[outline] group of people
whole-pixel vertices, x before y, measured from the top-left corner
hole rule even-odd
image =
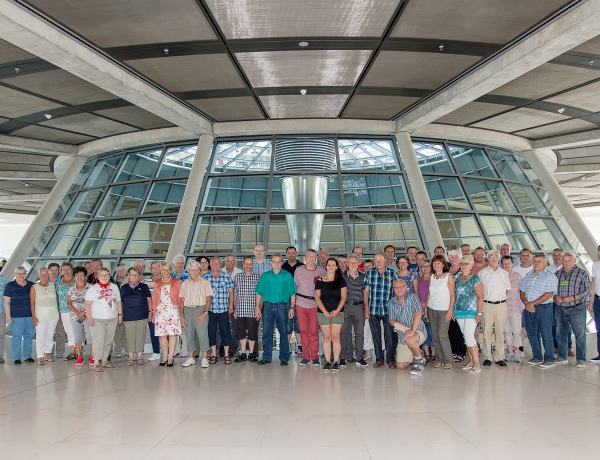
[[[39,269],[39,282],[27,281],[25,267],[17,267],[13,282],[0,274],[0,291],[4,299],[0,313],[0,355],[4,363],[4,326],[11,324],[13,363],[32,362],[32,339],[35,330],[38,365],[54,361],[54,341],[58,351],[61,325],[71,352],[64,358],[82,366],[84,345],[89,347],[89,363],[98,373],[113,367],[111,355],[119,356],[125,346],[128,366],[144,365],[143,352],[148,327],[153,349],[151,360],[160,360],[159,366],[173,367],[176,354],[185,356],[184,367],[193,366],[198,357],[203,368],[217,363],[222,355],[226,364],[249,361],[263,366],[272,362],[274,327],[280,332],[279,365],[288,366],[291,355],[291,336],[295,334],[299,366],[322,367],[324,371],[337,371],[351,363],[368,368],[367,360],[375,358],[374,368],[409,369],[412,375],[420,375],[429,361],[436,368],[451,369],[454,362],[466,360],[461,369],[475,375],[481,372],[479,341],[481,324],[483,332],[483,366],[507,367],[506,361],[520,362],[526,330],[533,356],[527,363],[544,369],[567,361],[572,352],[571,331],[575,337],[576,367],[584,367],[586,358],[586,309],[594,314],[597,327],[600,316],[600,263],[594,263],[592,281],[586,271],[576,266],[576,256],[554,249],[550,267],[545,256],[523,248],[514,262],[509,244],[487,252],[479,246],[472,252],[467,244],[446,254],[445,248],[437,247],[431,259],[413,246],[397,258],[394,246],[388,245],[371,260],[363,260],[363,250],[356,246],[350,256],[330,257],[325,251],[307,250],[301,263],[295,247],[288,247],[284,258],[274,253],[268,261],[264,247],[257,244],[253,257],[244,257],[241,269],[237,267],[235,255],[226,255],[224,268],[221,258],[201,256],[187,263],[184,255],[178,255],[170,262],[152,262],[147,277],[145,260],[137,260],[133,267],[117,266],[114,277],[98,258],[76,268],[68,261]],[[259,331],[262,323],[263,354],[259,356]],[[600,338],[597,357],[589,361],[600,363]]]

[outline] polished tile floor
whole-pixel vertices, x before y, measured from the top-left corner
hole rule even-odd
[[[12,365],[12,361],[0,366],[0,451],[3,459],[160,459],[164,458],[257,459],[305,458],[316,459],[394,459],[413,454],[420,458],[467,459],[535,459],[594,458],[598,453],[598,433],[600,429],[600,366],[588,362],[584,370],[575,368],[574,361],[547,370],[509,363],[508,368],[487,367],[478,375],[469,375],[458,367],[448,371],[426,366],[424,374],[414,378],[406,371],[352,367],[334,373],[292,364],[281,368],[276,360],[264,367],[249,363],[224,365],[222,361],[206,370],[198,365],[183,369],[179,358],[173,368],[159,367],[157,362],[128,368],[123,358],[114,360],[116,368],[100,373],[62,361],[40,366],[34,364]],[[588,336],[588,350],[595,351],[595,336]]]

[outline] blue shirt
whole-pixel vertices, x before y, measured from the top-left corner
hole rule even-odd
[[[182,273],[178,276],[177,275],[175,270],[172,271],[171,276],[172,277],[178,279],[180,279],[181,282],[185,281],[191,277],[185,268]]]
[[[408,293],[404,296],[403,305],[399,305],[396,295],[389,302],[389,319],[397,322],[411,329],[414,322],[414,317],[417,312],[423,313],[418,297],[414,294]],[[398,343],[406,345],[404,332],[394,329],[398,336]],[[425,327],[422,319],[417,326],[417,330],[422,332],[426,339],[427,335]]]
[[[32,317],[30,297],[30,291],[34,283],[28,280],[26,281],[26,285],[24,286],[19,285],[16,280],[8,283],[7,284],[4,291],[4,296],[10,297],[10,315],[12,318],[27,317]]]
[[[233,289],[235,285],[229,274],[221,271],[219,272],[219,276],[215,279],[211,271],[210,271],[202,276],[209,282],[213,290],[214,294],[211,302],[210,311],[214,313],[223,313],[229,311],[229,298],[230,294],[229,289]]]
[[[525,296],[528,302],[532,302],[540,297],[545,293],[550,292],[554,295],[556,294],[557,284],[557,279],[555,275],[545,270],[541,271],[536,277],[533,269],[530,272],[525,275],[519,286],[519,290],[525,292]],[[543,303],[544,305],[553,303],[552,297]]]
[[[130,321],[147,320],[149,313],[148,299],[151,298],[151,293],[147,285],[143,283],[139,283],[134,289],[127,283],[123,283],[120,288],[121,299],[123,308],[123,321]]]
[[[265,258],[261,263],[257,262],[254,258],[253,263],[253,272],[257,273],[261,275],[272,269],[270,262],[270,261]]]
[[[5,313],[4,302],[3,295],[4,297],[4,291],[6,286],[9,282],[8,278],[4,275],[0,275],[0,314],[4,314]]]
[[[368,299],[369,305],[369,310],[372,315],[381,316],[387,316],[388,312],[388,304],[391,298],[394,296],[393,287],[394,282],[399,279],[397,273],[392,270],[386,268],[383,274],[379,273],[376,267],[366,272],[363,287],[369,289]]]

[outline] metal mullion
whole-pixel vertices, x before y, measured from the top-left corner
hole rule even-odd
[[[339,139],[337,135],[334,135],[334,146],[336,158],[336,173],[338,180],[338,188],[340,196],[340,202],[342,217],[342,222],[344,234],[344,240],[345,244],[346,254],[351,254],[351,251],[349,247],[350,239],[348,228],[348,220],[347,211],[345,203],[345,198],[342,180],[341,167],[341,161],[339,153]]]
[[[108,189],[108,185],[104,185],[105,189],[97,203],[94,206],[90,213],[90,218],[82,221],[87,222],[85,223],[81,233],[81,237],[77,243],[74,246],[71,251],[74,255],[78,253],[88,231],[89,231],[90,227],[94,221],[92,220],[98,211],[100,207],[104,200],[103,197]]]
[[[129,229],[125,238],[124,243],[121,248],[121,253],[118,257],[118,264],[123,256],[124,256],[124,252],[131,241],[131,238],[136,227],[139,219],[141,218],[141,211],[146,203],[148,197],[152,188],[153,182],[151,178],[146,187],[146,190],[138,207],[138,211],[133,217],[133,221]]]

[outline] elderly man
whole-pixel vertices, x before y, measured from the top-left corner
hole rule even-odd
[[[305,254],[305,265],[297,268],[294,274],[294,280],[297,288],[296,297],[296,313],[300,327],[303,347],[302,352],[302,359],[298,365],[305,366],[310,363],[315,367],[320,367],[319,354],[319,329],[317,313],[317,305],[314,299],[315,283],[318,278],[323,276],[327,273],[324,268],[316,265],[317,255],[315,249],[308,249]]]
[[[339,255],[338,257],[337,255],[337,260],[340,271],[343,273],[347,270],[348,266],[348,261],[346,256],[344,255]]]
[[[471,253],[471,249],[470,245],[465,243],[460,246],[460,248],[462,256],[469,255],[470,257]]]
[[[552,334],[553,303],[552,298],[556,293],[557,281],[555,276],[546,270],[547,262],[544,255],[538,254],[533,258],[533,269],[526,274],[519,285],[520,296],[525,308],[523,316],[533,354],[533,358],[528,361],[528,365],[539,365],[543,369],[555,366],[554,360]],[[543,342],[544,352],[542,356],[542,341]]]
[[[568,253],[563,256],[563,267],[556,272],[557,282],[557,292],[554,297],[555,305],[554,311],[557,325],[556,335],[558,344],[558,358],[554,361],[559,364],[567,362],[568,336],[572,328],[576,342],[576,367],[585,368],[586,352],[586,307],[590,294],[590,278],[586,271],[576,266],[576,257],[572,254]]]
[[[520,251],[519,259],[520,263],[513,268],[513,271],[518,272],[523,278],[528,273],[533,270],[533,263],[532,254],[530,250],[525,248]]]
[[[500,249],[500,253],[501,259],[506,256],[511,256],[511,245],[507,243],[505,243],[501,245]]]
[[[398,370],[403,370],[412,363],[412,368],[410,372],[413,375],[420,375],[423,371],[424,365],[420,350],[420,346],[425,342],[427,335],[424,323],[422,321],[422,309],[418,298],[415,294],[407,292],[407,286],[404,280],[400,279],[395,281],[393,286],[394,294],[388,305],[389,309],[389,321],[398,337],[398,344],[396,350],[396,365]]]
[[[357,257],[359,265],[358,270],[361,273],[365,273],[364,264],[363,259],[362,261],[363,256],[363,252],[362,248],[358,247],[353,247],[352,254]]]
[[[326,267],[326,263],[329,258],[329,256],[328,252],[324,250],[320,250],[318,254],[319,267],[320,266],[324,268]]]
[[[237,274],[242,273],[242,270],[235,266],[236,260],[235,256],[232,254],[228,254],[225,258],[225,266],[221,270],[229,275],[233,280]],[[231,314],[229,319],[232,339],[232,351],[231,349],[232,356],[239,348],[239,342],[236,337],[236,320],[235,315]]]
[[[511,287],[508,273],[499,266],[500,255],[498,250],[490,250],[487,255],[489,265],[481,270],[478,275],[482,282],[484,290],[483,318],[484,322],[483,326],[484,332],[484,353],[485,359],[482,365],[489,366],[492,364],[492,358],[499,367],[506,367],[504,348],[504,330],[508,314],[506,299]],[[491,352],[492,334],[495,325],[495,352],[493,358]]]
[[[381,322],[383,322],[386,353],[386,361],[389,367],[393,369],[396,367],[395,358],[395,347],[394,340],[392,335],[393,329],[389,321],[389,313],[388,304],[393,295],[393,284],[395,280],[399,279],[396,272],[386,268],[384,254],[380,252],[374,255],[375,268],[366,273],[363,285],[364,289],[363,296],[365,315],[365,319],[368,319],[373,338],[374,347],[376,356],[375,368],[381,367],[384,360],[381,339]]]
[[[287,331],[287,320],[292,318],[295,310],[296,296],[296,288],[293,277],[286,271],[281,269],[283,262],[281,255],[276,253],[271,258],[272,270],[265,273],[261,276],[255,288],[256,296],[256,317],[263,317],[263,358],[257,364],[262,366],[271,362],[272,356],[274,327],[274,321],[282,339]],[[285,339],[280,341],[280,350],[279,357],[281,366],[287,366],[290,358],[289,345]]]
[[[597,356],[589,361],[593,363],[600,363],[600,262],[595,262],[592,267],[592,277],[590,297],[588,308],[589,312],[594,318],[596,328]],[[599,258],[600,258],[600,245],[597,249]]]
[[[555,248],[552,253],[552,259],[553,263],[548,265],[547,270],[554,274],[556,274],[562,267],[563,269],[563,250],[559,248]]]
[[[344,321],[341,333],[341,349],[340,367],[346,366],[346,361],[351,362],[353,354],[352,345],[352,330],[354,327],[355,335],[355,344],[354,348],[356,355],[356,366],[365,368],[369,366],[364,359],[364,335],[365,323],[363,291],[364,275],[358,271],[358,258],[355,256],[350,256],[348,260],[348,270],[343,273],[347,288],[347,296],[344,308]]]
[[[217,327],[219,329],[221,340],[224,347],[225,360],[225,364],[231,364],[232,361],[229,355],[229,347],[231,344],[231,333],[229,323],[229,314],[232,314],[234,310],[233,305],[234,295],[233,291],[234,287],[233,279],[226,273],[221,271],[221,260],[218,256],[210,259],[210,271],[202,276],[209,282],[213,291],[210,308],[208,314],[209,320],[208,327],[209,343],[211,350],[210,364],[215,364],[218,362],[216,346],[217,344]]]
[[[548,264],[547,270],[554,274],[556,274],[559,270],[563,268],[562,260],[563,258],[563,251],[559,248],[555,248],[552,253],[552,264]],[[554,352],[558,354],[557,328],[556,315],[553,322],[552,332],[554,343]],[[568,343],[568,356],[575,356],[572,350],[571,328],[570,325],[567,333]],[[554,306],[556,312],[556,302]],[[558,364],[558,360],[556,363]]]
[[[180,312],[181,324],[184,329],[188,346],[188,358],[181,366],[188,367],[195,364],[195,354],[196,350],[195,335],[197,335],[199,344],[199,354],[202,354],[201,367],[205,368],[209,367],[208,355],[208,351],[210,347],[208,333],[208,329],[209,321],[208,316],[211,305],[213,290],[209,281],[200,277],[200,264],[196,261],[189,261],[187,269],[190,277],[182,283],[180,290]]]
[[[256,245],[254,249],[254,255],[255,257],[253,263],[253,272],[257,273],[261,275],[271,269],[271,265],[269,261],[265,258],[266,251],[263,245]]]
[[[258,340],[258,332],[259,324],[256,312],[257,307],[255,289],[258,282],[261,276],[257,273],[253,272],[253,261],[251,257],[246,257],[243,261],[243,266],[244,270],[237,274],[233,279],[235,285],[234,290],[234,316],[236,320],[236,338],[240,344],[241,354],[233,362],[243,362],[249,360],[256,363],[258,360],[254,355],[249,358],[246,353],[247,336],[248,340],[249,350],[254,350],[254,345]]]
[[[397,268],[395,254],[395,247],[392,245],[386,245],[384,248],[384,252],[386,263],[386,268],[393,269],[391,270],[397,271]]]
[[[474,263],[472,270],[473,273],[478,274],[482,270],[488,266],[488,264],[485,260],[486,255],[484,247],[477,247],[475,250],[473,255]]]

